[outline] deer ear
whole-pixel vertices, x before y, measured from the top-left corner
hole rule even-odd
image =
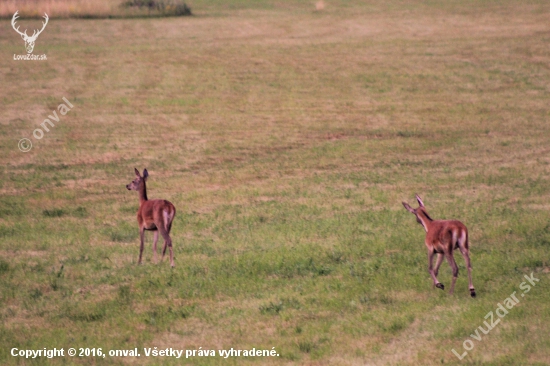
[[[418,202],[421,207],[425,207],[421,198],[416,193],[416,198]]]
[[[147,169],[144,169],[143,174],[143,178],[146,179],[149,175]]]
[[[136,177],[141,178],[139,171],[135,168],[135,173]]]
[[[414,213],[414,209],[412,209],[408,203],[404,202],[402,202],[403,205],[409,212]]]

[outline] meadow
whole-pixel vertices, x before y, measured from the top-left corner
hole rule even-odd
[[[308,1],[197,0],[189,3],[193,17],[117,19],[52,19],[38,39],[33,53],[47,55],[47,61],[14,61],[12,54],[25,54],[24,42],[11,28],[9,19],[0,20],[0,61],[0,363],[4,365],[183,365],[436,365],[550,365],[550,47],[550,2],[507,0],[324,1],[324,7]],[[438,275],[446,290],[433,289],[428,272],[423,229],[402,205],[403,200],[416,207],[415,194],[420,195],[433,219],[460,219],[469,229],[476,299],[469,296],[466,269],[459,253],[454,254],[460,270],[454,295],[448,295],[452,272],[445,261]],[[138,267],[139,235],[135,214],[139,205],[137,193],[124,187],[134,179],[134,169],[148,169],[148,197],[168,199],[177,209],[172,231],[176,267],[153,263],[151,232],[146,237],[144,264]],[[277,357],[144,357],[73,357],[26,359],[11,356],[11,349],[55,348],[168,349],[276,349]],[[520,301],[480,341],[469,336],[515,291]],[[32,134],[66,97],[74,107],[38,139]],[[523,298],[520,284],[531,274],[539,280]],[[17,149],[20,138],[28,138],[33,146],[27,153]],[[461,361],[453,352],[462,354],[468,338],[474,346]],[[24,28],[41,25],[39,20],[21,19]]]

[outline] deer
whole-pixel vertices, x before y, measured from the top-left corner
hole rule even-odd
[[[16,11],[12,18],[11,24],[13,28],[17,33],[21,35],[25,43],[25,47],[28,54],[32,53],[34,48],[36,39],[42,32],[45,28],[47,24],[49,19],[47,14],[44,15],[45,22],[43,22],[42,30],[34,30],[33,35],[29,37],[26,32],[28,31],[26,30],[23,32],[19,31],[19,25],[16,29],[16,19],[18,19],[18,11]]]
[[[421,198],[416,194],[416,199],[419,205],[418,209],[414,209],[407,203],[402,201],[403,207],[416,216],[417,222],[421,224],[426,231],[425,244],[428,250],[428,254],[429,272],[433,281],[433,286],[438,288],[444,291],[444,285],[438,281],[437,277],[440,266],[445,256],[451,267],[453,276],[450,290],[450,294],[453,293],[459,270],[453,255],[454,250],[459,249],[465,261],[468,272],[469,284],[469,289],[471,297],[475,297],[476,293],[472,281],[471,270],[472,268],[469,253],[468,231],[466,227],[462,222],[455,220],[433,220],[428,213]],[[433,266],[433,258],[436,253],[437,257],[435,268]]]
[[[147,169],[144,169],[142,177],[139,171],[135,168],[135,178],[131,183],[126,185],[127,190],[134,190],[139,192],[139,200],[140,204],[137,213],[137,220],[139,225],[140,237],[140,251],[138,264],[142,264],[142,256],[144,248],[145,231],[153,231],[154,235],[153,244],[154,262],[157,263],[157,244],[159,231],[164,240],[164,246],[162,254],[162,262],[168,246],[170,254],[170,263],[171,267],[175,267],[173,256],[172,240],[170,236],[170,232],[176,212],[175,206],[170,201],[159,199],[148,200],[146,189],[146,181],[149,175]]]

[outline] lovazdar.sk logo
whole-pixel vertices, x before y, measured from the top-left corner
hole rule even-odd
[[[27,29],[23,32],[19,31],[19,26],[16,27],[16,21],[19,17],[18,15],[18,11],[16,11],[12,18],[11,24],[14,30],[19,34],[20,34],[25,43],[25,46],[27,53],[26,55],[14,55],[14,60],[47,60],[46,54],[40,55],[36,55],[32,54],[35,44],[36,39],[42,32],[45,28],[48,23],[49,18],[46,12],[44,16],[45,21],[43,24],[42,29],[38,30],[34,30],[32,36],[27,35]]]

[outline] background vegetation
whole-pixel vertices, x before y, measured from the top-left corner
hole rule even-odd
[[[92,0],[4,0],[0,5],[0,18],[7,18],[11,19],[14,13],[18,10],[20,16],[27,18],[42,18],[46,12],[51,19],[67,18],[84,18],[88,19],[111,18],[152,17],[177,16],[192,15],[191,8],[182,0]]]
[[[543,1],[328,1],[324,3],[238,0],[231,3],[207,0],[189,3],[196,16],[182,18],[51,21],[36,43],[35,54],[47,54],[47,62],[13,61],[11,54],[24,54],[24,44],[5,19],[0,36],[2,78],[0,128],[0,358],[1,364],[165,364],[229,365],[241,363],[334,365],[433,364],[541,365],[550,363],[549,249],[550,245],[550,122],[550,3]],[[415,192],[422,196],[432,217],[461,219],[470,230],[476,300],[469,297],[463,259],[457,255],[460,272],[455,295],[431,288],[422,229],[400,203],[413,201]],[[137,266],[139,243],[136,219],[138,195],[124,188],[133,178],[133,167],[149,169],[149,198],[167,198],[178,208],[172,232],[176,267],[152,264],[152,235],[147,235],[144,266]],[[150,347],[185,349],[277,349],[280,357],[251,359],[210,357],[185,360],[144,358],[83,358],[24,361],[9,354],[12,347],[23,349],[101,347],[105,350]],[[493,310],[533,271],[540,281],[461,362],[453,354]],[[64,98],[75,107],[38,141],[31,134]],[[25,136],[35,145],[30,152],[20,153],[16,143]],[[444,262],[439,279],[449,286],[452,273]]]

